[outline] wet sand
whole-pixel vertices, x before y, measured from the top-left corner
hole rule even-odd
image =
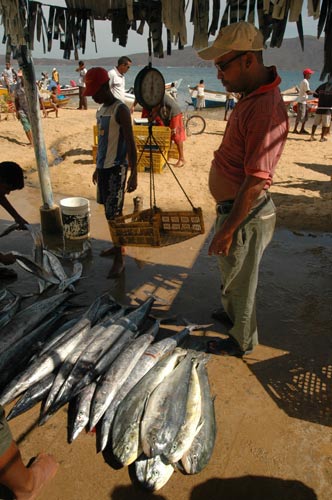
[[[307,137],[290,134],[284,155],[279,166],[273,191],[278,210],[279,226],[263,258],[257,299],[260,345],[244,360],[211,356],[208,366],[217,419],[218,433],[214,454],[207,468],[197,476],[184,476],[177,470],[170,480],[154,497],[167,500],[236,499],[265,500],[269,499],[301,500],[312,499],[327,500],[331,495],[331,465],[332,449],[330,436],[332,399],[331,392],[331,266],[332,258],[330,161],[332,150],[331,144],[308,143]],[[155,315],[179,315],[178,326],[166,329],[179,329],[183,323],[182,318],[201,324],[211,323],[211,311],[219,305],[219,279],[216,261],[207,255],[214,217],[213,203],[205,187],[211,154],[222,138],[225,122],[209,119],[206,135],[188,138],[186,144],[187,166],[176,173],[195,203],[204,210],[207,233],[183,243],[160,249],[127,247],[126,273],[116,281],[105,279],[112,260],[99,258],[99,252],[109,245],[109,235],[102,209],[94,201],[95,189],[91,181],[93,166],[91,158],[93,111],[85,113],[90,122],[82,124],[73,111],[62,110],[66,120],[51,118],[43,121],[48,148],[54,148],[64,160],[50,169],[55,201],[70,195],[89,197],[91,206],[91,255],[84,260],[84,277],[77,286],[77,296],[73,299],[77,304],[89,305],[95,296],[108,290],[121,302],[135,304],[146,298],[145,291],[154,292],[170,303],[154,307]],[[95,452],[95,435],[82,433],[72,445],[66,441],[67,408],[63,408],[42,427],[36,425],[40,408],[36,407],[11,422],[12,432],[19,443],[25,460],[43,450],[54,454],[60,463],[59,471],[41,498],[64,500],[71,499],[126,500],[130,498],[144,499],[152,496],[131,483],[128,468],[114,470],[108,463],[108,457]],[[41,200],[31,151],[11,141],[11,148],[1,152],[1,159],[21,159],[27,171],[27,188],[10,196],[12,203],[34,224],[38,224]],[[185,205],[181,194],[169,197],[170,192],[175,193],[174,180],[169,171],[156,177],[159,206]],[[13,232],[0,242],[2,251],[14,249],[29,254],[32,248],[32,238],[25,232]],[[36,279],[15,265],[20,278],[10,284],[9,289],[24,292],[38,292]],[[194,333],[195,346],[199,347],[210,337],[228,331],[223,324],[213,323],[208,328]],[[21,142],[22,132],[11,123],[1,123],[0,144],[6,144],[9,139]],[[149,174],[139,174],[138,194],[142,194],[146,208],[149,198]],[[11,222],[5,212],[0,210],[0,231]],[[125,212],[132,210],[132,196],[127,196]],[[73,264],[68,260],[65,264],[68,271]],[[18,147],[21,156],[13,157]]]

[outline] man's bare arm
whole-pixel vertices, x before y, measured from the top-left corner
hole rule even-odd
[[[129,109],[127,106],[124,105],[119,107],[117,115],[117,122],[121,125],[123,132],[127,148],[127,153],[129,166],[131,171],[128,179],[127,188],[127,192],[132,192],[136,190],[137,186],[137,158],[136,147],[132,129],[131,116]]]
[[[28,222],[22,217],[20,215],[15,209],[6,197],[7,196],[0,196],[0,204],[14,219],[21,227],[23,229],[26,224],[28,224]]]
[[[247,216],[263,189],[267,180],[252,176],[247,176],[238,193],[231,211],[229,215],[223,224],[221,229],[216,233],[209,247],[209,255],[216,254],[222,254],[227,256],[232,242],[234,233],[239,226]]]

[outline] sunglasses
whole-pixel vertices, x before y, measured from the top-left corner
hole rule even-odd
[[[248,52],[244,52],[237,54],[237,55],[225,62],[219,62],[215,63],[215,66],[217,70],[222,72],[226,71],[227,68],[229,64],[246,54]]]

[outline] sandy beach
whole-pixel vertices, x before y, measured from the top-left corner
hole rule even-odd
[[[319,143],[319,128],[316,142],[309,141],[309,136],[290,133],[284,152],[278,166],[271,190],[278,212],[278,225],[290,228],[330,231],[332,227],[331,161],[332,155],[332,139],[324,143]],[[54,195],[82,196],[95,200],[95,188],[91,180],[94,165],[92,160],[93,128],[95,121],[95,109],[80,111],[72,109],[61,109],[57,120],[51,113],[47,119],[42,120],[50,167],[50,173]],[[201,206],[205,212],[214,212],[214,203],[207,189],[207,179],[213,152],[221,142],[226,123],[223,119],[223,111],[206,112],[207,126],[205,133],[201,135],[188,137],[185,144],[186,167],[175,172],[185,190],[196,206]],[[33,148],[23,146],[26,142],[24,133],[19,122],[11,117],[0,123],[1,160],[18,160],[27,173],[26,185],[37,188],[39,184]],[[169,169],[165,167],[163,175],[155,175],[157,198],[157,205],[164,208],[178,204],[180,208],[187,204]],[[137,193],[126,197],[127,213],[131,211],[133,197],[139,194],[143,196],[145,209],[149,207],[149,174],[143,174],[139,176]],[[291,130],[295,118],[290,118]],[[311,131],[311,119],[306,128]],[[168,196],[171,189],[173,196]],[[139,112],[133,115],[139,117]]]
[[[260,344],[246,360],[211,356],[208,365],[212,393],[214,397],[218,431],[214,453],[208,466],[198,476],[184,476],[177,470],[166,485],[152,497],[161,500],[275,500],[328,500],[332,494],[331,478],[332,462],[331,425],[332,390],[331,383],[331,345],[332,181],[332,136],[324,143],[309,141],[309,136],[290,133],[271,190],[278,212],[276,234],[263,259],[257,298]],[[214,202],[207,188],[208,173],[213,152],[220,144],[225,128],[222,110],[206,114],[207,126],[204,134],[188,137],[185,143],[186,166],[174,172],[193,204],[203,208],[207,233],[183,243],[159,249],[131,247],[127,249],[126,271],[121,280],[106,279],[111,260],[99,258],[99,251],[109,245],[109,236],[102,208],[95,203],[96,189],[92,182],[93,164],[92,151],[95,110],[60,109],[58,118],[51,116],[42,119],[55,203],[66,196],[82,196],[90,199],[92,256],[84,262],[84,277],[77,286],[76,304],[87,305],[98,295],[108,290],[121,302],[136,304],[146,298],[145,291],[154,291],[169,302],[169,306],[159,306],[154,310],[160,314],[178,315],[196,323],[211,325],[194,335],[199,346],[209,337],[226,332],[225,325],[211,323],[211,312],[219,303],[219,278],[216,261],[207,255],[214,217]],[[42,427],[37,426],[39,406],[10,422],[13,434],[18,441],[25,461],[41,450],[54,453],[60,463],[59,471],[41,498],[51,500],[122,500],[151,498],[151,494],[132,484],[128,468],[111,468],[109,456],[95,453],[95,434],[82,433],[72,445],[66,443],[67,407],[63,408]],[[28,146],[21,124],[11,116],[0,122],[0,161],[10,160],[19,162],[26,172],[26,189],[10,194],[11,203],[34,225],[40,222],[39,208],[42,204],[33,148]],[[161,208],[190,209],[189,203],[166,166],[164,172],[155,175],[156,201]],[[27,232],[15,232],[0,241],[2,251],[18,250],[27,254],[31,253],[32,241]],[[137,191],[126,196],[124,213],[132,212],[134,196],[141,195],[146,209],[150,205],[150,179],[148,173],[139,173]],[[14,291],[37,293],[36,279],[15,265],[19,278],[7,286]],[[0,230],[12,222],[5,211],[0,208]],[[72,262],[65,262],[66,269],[72,267]],[[290,118],[290,130],[295,121]]]

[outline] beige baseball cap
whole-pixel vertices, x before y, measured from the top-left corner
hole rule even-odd
[[[264,49],[264,41],[262,32],[252,24],[244,21],[239,21],[241,22],[233,23],[221,29],[217,37],[212,45],[198,52],[199,57],[205,60],[212,60],[222,56],[232,51],[260,51]]]

